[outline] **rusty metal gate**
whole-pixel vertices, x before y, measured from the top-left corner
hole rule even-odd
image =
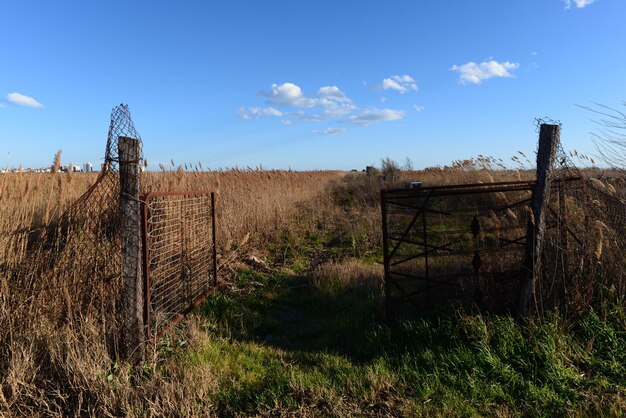
[[[388,309],[394,310],[406,307],[422,309],[429,309],[442,302],[461,299],[477,299],[489,303],[497,299],[498,304],[507,304],[505,299],[515,299],[524,258],[529,208],[534,181],[507,182],[386,190],[381,191],[385,280]]]
[[[145,313],[144,318],[148,338],[162,335],[217,288],[216,233],[216,193],[208,190],[201,191],[169,192],[153,192],[146,195],[144,202],[143,220],[144,230],[144,247]]]

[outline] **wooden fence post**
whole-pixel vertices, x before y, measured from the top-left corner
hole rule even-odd
[[[120,214],[121,248],[122,263],[121,270],[123,285],[122,306],[123,314],[121,344],[121,357],[133,361],[139,361],[143,359],[144,351],[143,294],[141,220],[141,208],[139,198],[141,145],[138,139],[119,136],[118,141],[119,169],[120,173]]]
[[[525,274],[520,291],[519,310],[520,315],[524,317],[530,316],[532,303],[535,292],[537,280],[541,270],[541,258],[545,227],[544,211],[549,197],[550,177],[560,139],[560,125],[540,124],[539,144],[537,156],[536,183],[533,190],[530,208],[531,212],[527,227],[527,236],[524,263]]]

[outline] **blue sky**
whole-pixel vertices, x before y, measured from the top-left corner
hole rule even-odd
[[[408,156],[418,168],[483,154],[507,159],[519,150],[532,153],[536,145],[535,118],[546,116],[563,122],[562,140],[566,148],[593,154],[590,132],[597,132],[593,114],[577,106],[597,102],[620,109],[626,97],[626,0],[348,1],[130,1],[2,1],[0,19],[0,166],[47,166],[61,147],[65,164],[102,161],[111,107],[128,102],[137,128],[143,137],[145,157],[154,164],[172,159],[177,163],[201,162],[205,167],[250,166],[301,169],[360,169],[387,156],[402,161]]]

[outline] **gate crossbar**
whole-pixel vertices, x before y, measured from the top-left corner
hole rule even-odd
[[[442,285],[455,286],[455,280],[464,274],[476,278],[480,271],[491,275],[492,261],[504,254],[510,254],[510,261],[518,259],[524,250],[526,235],[520,236],[520,230],[525,231],[525,216],[535,181],[514,181],[457,185],[381,190],[381,210],[383,218],[383,246],[387,302],[392,293],[416,306],[418,305],[413,296]],[[507,261],[498,266],[494,265],[493,275],[516,271],[521,267]],[[446,271],[447,264],[453,266]],[[497,220],[510,221],[501,223]]]

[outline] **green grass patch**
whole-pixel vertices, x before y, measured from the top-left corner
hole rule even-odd
[[[237,283],[247,290],[238,295],[215,294],[204,303],[192,322],[203,330],[204,339],[189,346],[174,346],[168,360],[201,370],[208,366],[216,381],[208,396],[220,415],[276,414],[351,415],[527,416],[620,415],[626,406],[624,314],[617,312],[601,319],[594,311],[572,324],[555,315],[541,322],[521,324],[507,316],[489,316],[461,313],[387,323],[381,314],[379,289],[338,278],[344,284],[329,294],[327,283],[322,286],[310,277],[258,272],[243,270],[237,274]]]

